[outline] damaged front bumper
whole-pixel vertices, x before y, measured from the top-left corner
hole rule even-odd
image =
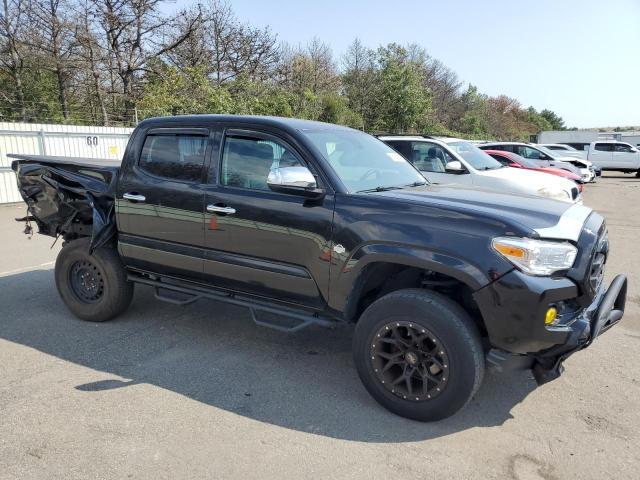
[[[543,352],[529,355],[533,358],[533,373],[536,380],[539,385],[546,383],[559,377],[563,371],[563,362],[571,355],[591,345],[596,338],[619,322],[623,318],[627,293],[627,277],[621,274],[616,276],[606,291],[602,289],[594,299],[593,303],[569,326],[570,333],[565,343],[551,348]]]
[[[623,318],[627,293],[627,277],[621,274],[616,276],[608,288],[602,287],[589,306],[584,309],[574,318],[570,322],[554,327],[543,327],[548,335],[553,335],[562,338],[562,342],[539,351],[528,353],[517,353],[494,347],[488,352],[486,359],[489,367],[497,371],[531,369],[538,386],[560,377],[563,371],[563,362],[573,354],[590,346],[597,337],[618,323]]]

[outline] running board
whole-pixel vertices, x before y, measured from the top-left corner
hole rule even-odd
[[[278,306],[229,292],[207,289],[199,287],[178,285],[148,278],[139,275],[129,274],[127,279],[133,282],[150,286],[154,288],[154,295],[156,299],[176,305],[183,306],[193,303],[198,300],[205,298],[219,301],[248,308],[250,312],[253,322],[257,325],[288,333],[296,332],[313,325],[329,328],[334,328],[337,322],[327,317],[323,317],[318,314],[283,306]],[[257,313],[271,314],[277,318],[271,320],[259,319]],[[283,322],[277,317],[284,317],[291,322]]]

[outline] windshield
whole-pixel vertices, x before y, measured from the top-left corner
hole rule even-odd
[[[398,188],[427,183],[426,179],[406,160],[398,153],[381,141],[370,135],[353,130],[339,130],[303,130],[302,132],[314,145],[328,161],[338,176],[350,192],[357,192]]]
[[[526,168],[536,169],[547,166],[548,162],[541,160],[536,160],[528,159],[518,155],[513,154],[516,158],[517,156],[516,160],[519,164]]]
[[[533,162],[537,167],[541,168],[545,168],[550,167],[552,166],[551,162],[546,160],[532,159],[524,159],[529,162]]]
[[[555,152],[545,147],[537,146],[536,148],[546,154],[553,159],[555,159],[557,154],[557,152]]]
[[[447,146],[452,150],[460,155],[470,165],[477,170],[489,170],[501,168],[503,165],[478,147],[466,141],[456,141],[452,142],[447,142]]]

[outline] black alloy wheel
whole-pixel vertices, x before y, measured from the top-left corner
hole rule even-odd
[[[387,390],[401,398],[412,401],[423,401],[432,399],[438,396],[446,387],[448,366],[449,360],[444,346],[440,340],[427,329],[416,323],[404,322],[390,322],[378,330],[371,346],[371,363],[378,380],[384,385]]]

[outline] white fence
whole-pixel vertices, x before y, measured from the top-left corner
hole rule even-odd
[[[0,122],[0,203],[18,202],[22,200],[17,189],[15,175],[10,169],[11,159],[7,157],[8,153],[54,155],[59,156],[116,159],[122,158],[132,128],[80,126],[40,124],[12,123]]]

